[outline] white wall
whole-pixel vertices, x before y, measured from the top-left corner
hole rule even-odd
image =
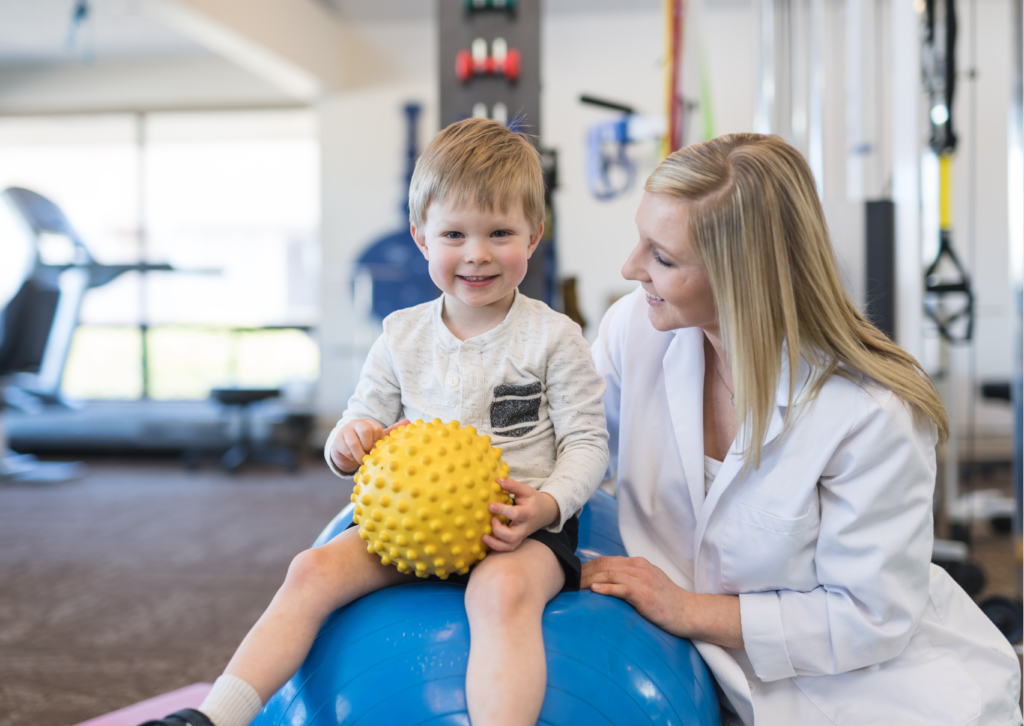
[[[353,389],[368,350],[379,333],[379,327],[354,310],[351,289],[354,259],[373,241],[408,225],[399,208],[404,196],[406,119],[402,108],[407,101],[423,103],[420,125],[420,149],[437,132],[436,33],[432,24],[389,22],[361,25],[359,33],[380,47],[401,48],[397,71],[400,81],[333,95],[318,104],[322,150],[321,177],[322,238],[321,317],[319,340],[321,347],[321,380],[317,398],[319,433],[324,436],[340,416]]]

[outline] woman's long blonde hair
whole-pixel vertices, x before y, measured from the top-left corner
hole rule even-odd
[[[838,375],[860,383],[859,373],[885,386],[908,405],[917,424],[935,423],[942,441],[948,436],[948,418],[932,383],[917,361],[858,313],[843,287],[812,173],[800,153],[777,136],[732,134],[684,148],[668,156],[647,180],[645,191],[670,195],[688,201],[688,234],[706,269],[712,288],[720,327],[733,375],[737,422],[744,425],[744,456],[747,466],[758,468],[782,370],[783,351],[788,357],[790,399],[786,422],[788,431],[802,407],[815,398],[830,375]],[[799,358],[811,365],[811,376],[795,402]]]

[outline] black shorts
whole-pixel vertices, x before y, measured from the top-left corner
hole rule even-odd
[[[565,524],[560,532],[553,533],[545,529],[538,530],[527,537],[545,545],[554,553],[565,575],[565,581],[561,591],[578,591],[580,587],[581,575],[581,562],[575,553],[578,543],[578,534],[579,524],[578,517],[574,514]],[[455,583],[464,585],[468,583],[472,571],[463,575],[456,573],[450,574],[445,582]],[[425,580],[430,581],[443,581],[438,577],[430,574]],[[358,526],[353,522],[349,527]]]

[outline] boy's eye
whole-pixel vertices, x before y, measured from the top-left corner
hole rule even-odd
[[[491,236],[501,238],[508,236],[510,233],[506,230],[498,230],[494,232]]]
[[[451,239],[458,239],[462,237],[462,233],[460,232],[450,231],[452,232],[447,232],[442,235],[444,238]]]

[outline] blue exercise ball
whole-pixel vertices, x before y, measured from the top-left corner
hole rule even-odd
[[[464,586],[439,582],[412,582],[365,596],[333,613],[324,623],[301,670],[265,705],[254,726],[304,726],[348,724],[469,725],[464,690],[470,635],[464,604]],[[719,710],[714,684],[699,654],[690,642],[667,634],[639,615],[630,605],[617,599],[583,591],[558,594],[548,605],[543,615],[543,632],[547,658],[547,689],[538,724],[554,725],[679,724],[689,726],[720,725]],[[603,555],[626,555],[618,533],[615,500],[599,491],[581,512],[578,554],[584,561]],[[349,506],[319,535],[317,546],[346,528],[352,517]]]

